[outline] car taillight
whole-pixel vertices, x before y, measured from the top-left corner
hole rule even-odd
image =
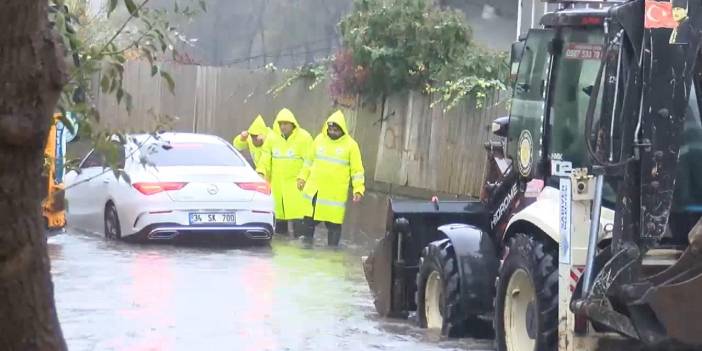
[[[243,182],[239,183],[236,183],[240,188],[245,190],[254,191],[267,195],[271,195],[271,189],[269,184],[265,182]]]
[[[140,192],[145,195],[151,195],[165,191],[170,191],[179,190],[183,188],[187,183],[181,182],[143,182],[139,183],[134,183],[133,187]]]

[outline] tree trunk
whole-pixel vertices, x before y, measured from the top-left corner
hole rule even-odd
[[[40,211],[42,187],[41,177],[43,162],[43,150],[53,112],[65,79],[63,58],[48,23],[48,0],[1,0],[0,5],[0,142],[0,350],[65,350],[66,346],[62,336],[54,302],[47,247]]]

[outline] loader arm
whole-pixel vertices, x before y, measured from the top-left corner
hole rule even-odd
[[[625,335],[653,345],[670,341],[702,346],[702,304],[693,294],[702,290],[702,246],[690,245],[677,262],[657,275],[647,277],[641,264],[649,251],[658,247],[669,226],[681,142],[691,92],[699,91],[702,74],[702,61],[700,57],[700,30],[702,26],[702,4],[698,1],[683,1],[671,3],[678,20],[676,26],[652,26],[646,18],[650,6],[655,6],[654,2],[636,0],[612,9],[610,33],[619,33],[620,50],[625,51],[620,76],[614,76],[602,68],[592,96],[597,97],[601,82],[625,79],[624,90],[617,92],[621,98],[619,112],[611,114],[612,123],[603,123],[603,134],[610,136],[605,144],[621,142],[616,147],[622,151],[618,159],[598,157],[598,148],[592,147],[590,156],[594,161],[593,169],[605,176],[617,179],[619,185],[610,255],[600,255],[607,262],[596,262],[585,269],[592,272],[592,285],[585,277],[583,298],[575,297],[571,307],[573,312],[586,315],[590,320]],[[702,238],[702,230],[690,232],[692,243],[699,243]],[[608,49],[614,45],[614,35],[610,35]],[[604,91],[605,96],[619,96],[615,93]],[[591,246],[588,255],[596,255]],[[592,105],[587,114],[593,114]]]

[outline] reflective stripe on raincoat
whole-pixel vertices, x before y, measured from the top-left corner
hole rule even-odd
[[[260,163],[257,167],[257,172],[261,173],[271,184],[275,205],[275,218],[281,220],[302,219],[307,212],[310,205],[303,197],[297,186],[297,177],[303,166],[304,158],[311,146],[313,140],[310,134],[300,126],[292,112],[287,109],[283,109],[279,112],[273,126],[273,133],[263,147],[263,155]],[[287,140],[283,137],[279,126],[279,122],[289,122],[296,126]]]
[[[310,208],[307,216],[314,216],[315,220],[342,224],[344,219],[349,187],[351,183],[353,193],[365,193],[364,170],[359,147],[355,140],[349,135],[347,125],[342,111],[337,111],[329,117],[321,132],[315,139],[312,148],[305,161],[305,167],[298,177],[306,181],[303,194],[310,203],[313,198],[317,196],[315,208]],[[327,125],[331,121],[340,126],[344,133],[342,137],[333,141],[327,134]]]
[[[264,143],[268,138],[269,134],[273,132],[270,128],[267,127],[261,115],[258,115],[247,130],[249,136],[246,141],[241,141],[241,135],[236,136],[233,141],[233,145],[238,151],[242,151],[248,149],[255,167],[259,164],[259,160],[262,154],[263,145],[257,146],[253,144],[253,135],[261,135],[264,139]]]

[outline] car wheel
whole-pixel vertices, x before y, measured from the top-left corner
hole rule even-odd
[[[449,239],[443,239],[431,243],[423,249],[420,265],[420,269],[417,275],[417,290],[415,296],[420,327],[424,328],[441,330],[441,334],[453,337],[463,336],[467,331],[466,326],[467,316],[462,315],[460,307],[460,281],[457,263],[453,246]]]
[[[104,230],[105,238],[109,240],[121,240],[121,229],[117,211],[114,205],[110,203],[106,207],[105,211],[104,226]]]
[[[499,351],[541,351],[556,350],[557,342],[558,312],[558,279],[557,260],[554,249],[546,248],[544,244],[525,234],[517,234],[510,242],[507,256],[502,265],[496,287],[495,329],[497,333],[497,345]]]

